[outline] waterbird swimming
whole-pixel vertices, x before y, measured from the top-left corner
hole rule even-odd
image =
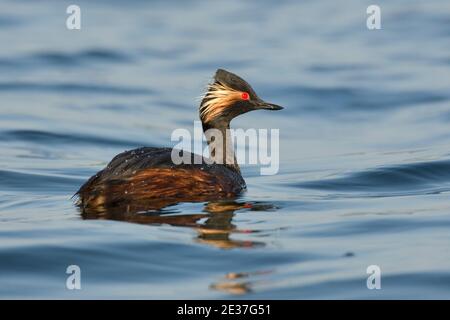
[[[200,155],[180,151],[184,157],[192,160],[188,163],[174,164],[171,148],[144,147],[122,153],[113,158],[107,166],[89,179],[75,194],[78,198],[78,204],[83,211],[102,212],[110,208],[120,207],[132,212],[159,209],[166,206],[181,202],[207,201],[235,197],[247,188],[235,157],[229,129],[231,120],[239,115],[255,110],[281,110],[283,107],[261,100],[247,82],[235,74],[222,69],[217,69],[213,80],[208,86],[199,107],[199,115],[210,150],[210,159],[205,159]],[[209,132],[221,132],[220,136],[223,140],[218,145],[222,146],[221,150],[211,147],[212,142],[216,136]]]

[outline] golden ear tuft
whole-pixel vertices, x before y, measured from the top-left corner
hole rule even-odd
[[[216,118],[223,112],[225,108],[232,105],[236,100],[241,100],[241,92],[219,82],[215,82],[208,85],[207,91],[203,97],[203,102],[200,107],[200,118],[205,122],[209,122]]]

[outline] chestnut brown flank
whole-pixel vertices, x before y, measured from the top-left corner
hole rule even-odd
[[[207,201],[212,199],[233,197],[241,192],[243,188],[241,184],[236,184],[236,178],[230,169],[229,175],[225,173],[220,174],[203,170],[200,168],[193,168],[192,166],[187,168],[155,168],[145,169],[138,171],[133,175],[124,179],[115,179],[104,181],[100,178],[89,183],[82,187],[79,192],[82,207],[99,210],[112,206],[136,203],[140,203],[155,200],[166,199],[163,202],[164,206],[173,203],[184,201]]]

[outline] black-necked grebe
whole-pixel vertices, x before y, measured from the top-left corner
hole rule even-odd
[[[184,153],[183,158],[191,158],[191,163],[174,164],[172,157],[172,148],[164,148],[146,147],[124,152],[116,156],[106,167],[88,180],[77,192],[80,207],[84,210],[103,211],[108,208],[127,206],[127,210],[135,211],[150,209],[157,209],[179,202],[203,201],[234,197],[240,194],[247,187],[235,158],[229,130],[231,120],[237,116],[253,110],[265,109],[270,110],[281,110],[280,106],[265,102],[258,97],[250,85],[238,76],[222,69],[218,69],[200,104],[199,111],[205,135],[209,145],[214,138],[207,133],[214,129],[218,130],[222,133],[223,141],[223,152],[217,152],[210,148],[210,158],[206,162],[200,155]]]

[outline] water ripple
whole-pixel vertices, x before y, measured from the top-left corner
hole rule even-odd
[[[297,187],[324,190],[330,190],[344,192],[370,191],[374,192],[385,191],[394,191],[392,192],[417,190],[430,191],[436,188],[442,188],[443,184],[450,184],[450,160],[444,160],[442,161],[436,161],[413,163],[391,166],[377,168],[373,170],[352,173],[343,177],[332,179],[326,179],[315,181],[307,181],[294,184]]]
[[[80,134],[70,134],[50,132],[35,130],[12,130],[0,132],[0,141],[23,141],[46,145],[51,144],[89,144],[97,146],[99,145],[112,146],[122,146],[127,147],[139,145],[139,142],[130,140],[119,140],[97,136],[93,136]]]
[[[71,192],[76,188],[75,186],[81,183],[84,179],[60,175],[42,174],[9,170],[0,170],[0,186],[1,190],[5,191],[33,192],[38,193],[42,192],[47,194],[50,190],[61,192]]]
[[[100,48],[96,49],[89,49],[73,53],[67,52],[52,52],[48,51],[44,52],[36,53],[28,57],[33,60],[40,63],[46,63],[50,65],[68,65],[79,64],[87,62],[128,62],[132,61],[131,57],[124,53],[114,50]]]
[[[424,103],[434,103],[448,100],[450,98],[442,93],[437,93],[425,91],[402,92],[400,91],[380,91],[362,88],[346,87],[329,87],[285,86],[285,87],[265,90],[270,92],[271,95],[280,99],[286,99],[294,104],[298,104],[298,100],[302,102],[302,110],[309,111],[323,115],[335,116],[342,112],[360,110],[366,112],[373,112],[413,105]]]
[[[155,92],[147,88],[131,87],[108,85],[89,84],[77,83],[43,83],[20,81],[13,82],[6,82],[0,83],[0,91],[11,92],[23,91],[28,92],[32,91],[39,92],[49,92],[69,94],[72,93],[97,94],[120,95],[149,95]]]

